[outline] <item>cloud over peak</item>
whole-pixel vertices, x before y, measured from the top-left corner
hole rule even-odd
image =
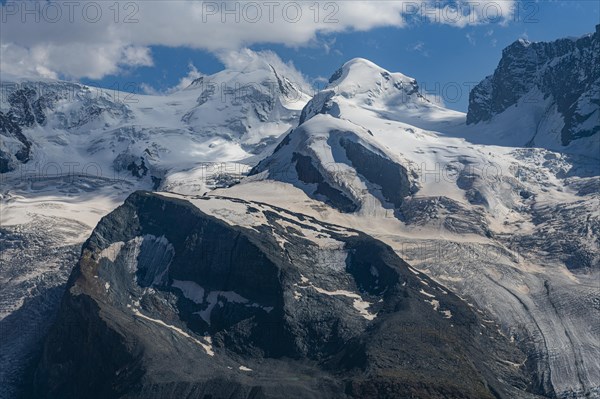
[[[266,1],[262,2],[232,1],[224,2],[202,1],[132,1],[112,2],[90,1],[75,2],[65,1],[9,1],[2,4],[0,11],[2,30],[0,37],[0,67],[5,72],[22,76],[66,77],[99,79],[109,74],[117,74],[129,68],[153,65],[151,47],[156,45],[208,50],[228,62],[226,54],[254,44],[281,44],[292,47],[299,47],[314,43],[319,34],[332,34],[349,31],[366,31],[383,26],[403,28],[418,19],[427,23],[445,24],[461,27],[486,23],[502,23],[511,19],[514,1],[500,1],[480,0],[476,2],[454,1],[357,1],[323,2]]]

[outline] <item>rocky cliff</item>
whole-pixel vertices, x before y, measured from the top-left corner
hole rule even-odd
[[[600,131],[600,25],[597,25],[594,33],[576,39],[568,38],[557,40],[553,42],[531,42],[521,39],[512,44],[503,51],[501,60],[493,75],[489,76],[474,88],[470,94],[467,124],[473,124],[490,121],[502,114],[508,113],[514,118],[521,114],[532,114],[531,128],[520,132],[520,136],[523,141],[515,144],[559,149],[584,138],[597,137]]]
[[[42,357],[35,368],[31,398],[285,398],[292,392],[295,398],[393,398],[414,396],[422,398],[460,397],[464,398],[533,397],[524,354],[494,329],[489,329],[463,301],[402,261],[389,247],[364,234],[261,203],[215,197],[185,198],[137,192],[99,224],[84,246],[80,260],[72,274],[55,323],[45,343]]]

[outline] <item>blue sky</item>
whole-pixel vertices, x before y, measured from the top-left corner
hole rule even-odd
[[[240,25],[231,20],[215,28],[215,35],[240,37],[231,41],[212,39],[208,42],[194,41],[199,34],[190,29],[190,38],[169,37],[169,24],[186,24],[179,17],[165,23],[166,31],[160,36],[152,32],[153,39],[144,40],[144,33],[136,35],[125,29],[116,40],[98,44],[99,24],[82,25],[68,37],[60,37],[56,25],[47,29],[34,24],[33,29],[45,29],[49,37],[58,36],[51,41],[44,42],[44,34],[21,40],[17,33],[23,26],[7,24],[2,33],[8,33],[8,40],[2,40],[2,66],[14,74],[19,72],[14,63],[19,50],[23,59],[29,57],[40,64],[34,72],[65,79],[77,80],[96,86],[134,91],[165,91],[177,85],[189,72],[191,66],[206,74],[217,72],[224,67],[219,54],[222,49],[248,47],[255,51],[272,50],[285,61],[290,61],[317,87],[347,60],[356,57],[366,58],[393,72],[401,72],[417,79],[423,90],[441,96],[447,107],[463,111],[467,109],[469,88],[494,70],[501,56],[502,49],[520,37],[534,41],[547,41],[569,36],[578,36],[593,32],[595,25],[600,23],[599,1],[522,1],[515,3],[505,0],[495,4],[513,3],[519,11],[505,18],[494,18],[495,8],[488,8],[488,18],[473,24],[441,23],[422,18],[422,14],[409,15],[400,20],[377,15],[377,11],[365,9],[363,25],[360,13],[340,10],[341,19],[334,29],[321,25],[304,29],[298,24],[277,26],[263,25],[249,26],[247,31],[241,31]],[[85,55],[89,48],[111,49],[114,41],[120,43],[94,64],[86,65],[84,60],[97,54]],[[51,58],[62,51],[70,57],[81,57],[82,61],[61,62]],[[285,36],[291,30],[297,28],[299,39],[292,43]],[[139,30],[143,28],[141,23],[122,28]],[[149,11],[141,9],[137,15],[149,15]],[[32,24],[21,16],[21,25]],[[456,2],[445,1],[432,3],[436,5]],[[254,31],[266,29],[262,36]],[[123,7],[120,18],[129,10]],[[73,37],[78,35],[83,38],[77,42]],[[5,15],[9,11],[3,0]],[[269,36],[269,29],[273,29],[273,36]],[[320,3],[324,9],[329,3]],[[72,24],[63,28],[73,29]],[[246,40],[245,36],[257,36]],[[72,47],[64,47],[66,41]]]

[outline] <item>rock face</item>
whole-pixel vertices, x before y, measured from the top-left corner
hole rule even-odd
[[[552,145],[568,146],[575,141],[599,135],[600,131],[600,54],[600,24],[594,33],[577,39],[562,39],[548,43],[543,42],[533,43],[521,39],[504,49],[502,58],[493,75],[489,76],[474,88],[470,94],[467,124],[474,124],[488,121],[505,112],[526,112],[535,113],[536,130],[527,135],[527,145],[548,147]],[[550,120],[559,117],[559,126],[553,127]],[[554,135],[553,128],[557,131],[557,137],[550,140],[542,136]]]
[[[0,137],[2,137],[0,144],[0,173],[5,173],[14,170],[19,163],[27,163],[30,157],[31,143],[23,134],[21,128],[12,113],[5,114],[0,111]]]
[[[263,203],[214,197],[184,198],[137,192],[115,211],[102,220],[84,246],[79,262],[70,278],[60,309],[35,370],[30,396],[37,398],[265,398],[308,398],[381,398],[416,397],[507,398],[534,397],[523,354],[493,328],[486,328],[480,318],[463,301],[402,261],[388,246],[360,232],[349,230]]]
[[[353,212],[368,208],[370,200],[376,199],[384,204],[392,211],[401,207],[403,199],[416,191],[417,187],[406,165],[397,157],[387,151],[372,140],[367,130],[341,120],[333,119],[326,115],[316,115],[295,130],[281,142],[272,155],[259,163],[250,173],[251,176],[257,175],[267,178],[291,183],[302,189],[311,197],[322,201],[343,212]]]
[[[0,136],[2,140],[0,144],[0,173],[7,173],[32,160],[39,162],[55,162],[61,165],[67,159],[54,159],[43,152],[53,153],[51,147],[63,148],[69,146],[71,151],[75,150],[76,136],[83,130],[88,132],[131,121],[132,112],[126,105],[115,100],[111,95],[79,84],[56,81],[2,81],[0,86],[3,95],[0,104]],[[86,144],[93,140],[90,136]]]

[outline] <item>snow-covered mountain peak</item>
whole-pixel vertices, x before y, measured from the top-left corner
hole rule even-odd
[[[226,69],[211,75],[200,75],[186,88],[167,95],[144,95],[90,87],[81,84],[47,79],[17,79],[2,81],[0,105],[0,173],[16,171],[25,163],[42,167],[50,162],[61,164],[66,158],[85,166],[91,162],[100,166],[103,175],[121,174],[130,177],[151,179],[157,185],[167,173],[193,169],[206,162],[237,162],[256,163],[253,158],[270,151],[277,144],[279,137],[297,125],[300,112],[310,98],[305,91],[306,84],[301,75],[293,67],[272,56],[259,57],[255,52],[237,62],[225,62]]]
[[[307,94],[311,89],[302,76],[292,67],[280,61],[274,60],[246,57],[244,61],[227,64],[225,69],[212,75],[202,75],[193,80],[182,92],[200,92],[200,97],[196,100],[201,106],[217,93],[215,99],[224,103],[237,103],[253,99],[248,97],[252,92],[259,92],[265,94],[273,100],[280,100],[285,107],[291,109],[301,109],[311,97]]]
[[[274,53],[267,51],[255,52],[248,49],[230,52],[220,55],[220,59],[225,66],[225,70],[207,78],[216,78],[217,76],[244,85],[251,85],[262,84],[273,85],[276,90],[285,97],[290,97],[305,98],[305,103],[310,97],[304,93],[308,93],[312,91],[311,86],[306,79],[304,75],[295,68],[293,64],[284,62]]]
[[[326,90],[332,90],[337,94],[345,98],[354,99],[358,105],[377,106],[384,106],[389,103],[397,105],[408,102],[427,101],[420,93],[416,80],[401,73],[392,73],[370,61],[363,58],[354,58],[338,69],[330,79]]]
[[[248,153],[257,154],[275,142],[279,136],[297,124],[299,112],[310,99],[302,77],[293,69],[280,61],[267,59],[263,60],[252,57],[247,57],[246,61],[233,63],[224,70],[209,76],[200,77],[193,83],[193,87],[170,97],[190,106],[181,117],[182,122],[199,134],[217,136],[240,143]]]
[[[368,78],[379,74],[385,70],[369,60],[362,58],[353,58],[342,65],[342,67],[335,72],[330,78],[328,88],[338,86],[342,83],[348,81],[358,81],[363,82],[364,78]]]
[[[332,75],[326,88],[315,95],[302,111],[300,119],[300,124],[318,114],[329,114],[337,118],[346,119],[356,122],[360,119],[373,117],[404,122],[429,129],[436,129],[440,120],[450,121],[454,123],[465,118],[462,113],[443,108],[432,102],[422,94],[416,80],[401,73],[388,71],[372,62],[363,58],[356,58],[347,62]]]
[[[350,60],[343,64],[341,68],[333,74],[329,81],[329,87],[337,86],[338,88],[342,83],[355,82],[360,82],[366,84],[378,81],[383,76],[391,73],[368,59],[358,57]],[[393,76],[400,79],[414,80],[400,73],[392,73]]]

